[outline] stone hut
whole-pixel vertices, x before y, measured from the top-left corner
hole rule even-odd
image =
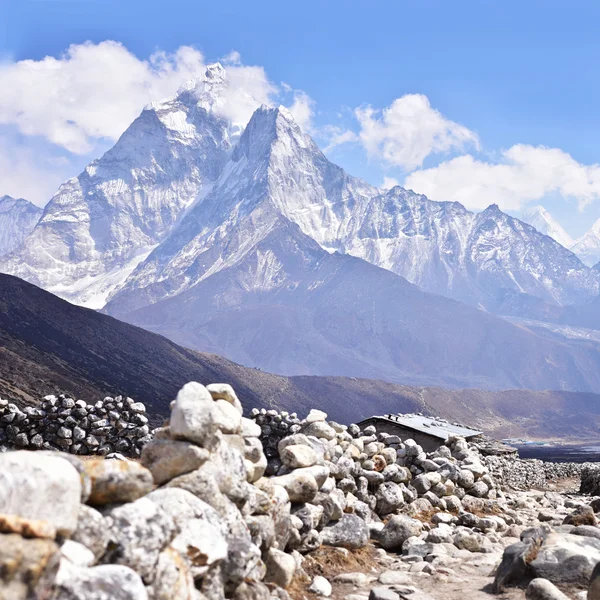
[[[371,424],[377,431],[399,436],[403,439],[412,438],[426,451],[430,452],[435,450],[453,436],[463,436],[468,442],[484,433],[457,423],[450,423],[444,419],[425,416],[421,414],[388,414],[383,416],[374,416],[357,423],[363,429]]]

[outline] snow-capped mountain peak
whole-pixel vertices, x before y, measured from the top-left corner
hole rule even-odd
[[[111,298],[139,296],[134,303],[138,307],[147,290],[150,303],[180,293],[204,278],[238,263],[270,228],[267,219],[286,219],[325,249],[353,255],[402,276],[423,289],[494,310],[507,291],[538,297],[552,303],[563,304],[587,298],[598,292],[598,276],[554,240],[491,205],[481,213],[472,213],[459,203],[435,202],[399,186],[385,192],[352,176],[328,160],[308,134],[304,134],[285,107],[257,107],[240,136],[233,134],[230,120],[220,115],[230,98],[226,70],[214,64],[201,79],[187,85],[175,97],[144,110],[111,150],[59,190],[24,250],[0,267],[74,301],[99,308]]]
[[[169,233],[191,206],[205,196],[218,178],[231,153],[233,144],[231,123],[212,108],[227,104],[222,66],[212,66],[191,90],[184,90],[174,97],[147,107],[123,134],[112,149],[86,167],[80,175],[64,183],[46,207],[43,217],[17,254],[4,258],[1,270],[22,277],[68,300],[92,308],[102,308],[111,293],[122,285],[132,271]]]
[[[217,103],[219,98],[222,94],[228,80],[225,68],[219,63],[208,65],[204,73],[199,77],[186,81],[180,86],[175,95],[161,100],[149,103],[143,110],[159,110],[170,105],[174,100],[179,99],[190,104],[195,104],[207,110],[212,110]]]
[[[16,199],[7,195],[5,195],[0,198],[0,256],[7,254],[17,248],[29,234],[38,222],[42,214],[42,209],[34,205],[30,202],[22,198]]]
[[[552,238],[566,248],[571,248],[574,242],[570,235],[564,229],[560,223],[542,206],[538,205],[529,208],[523,212],[523,221],[535,227],[539,232]]]
[[[571,249],[587,265],[591,267],[597,264],[600,260],[600,218],[593,223],[591,227],[582,237],[575,241]]]

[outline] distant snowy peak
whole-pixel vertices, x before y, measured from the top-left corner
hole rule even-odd
[[[595,266],[600,260],[600,219],[598,219],[586,233],[574,243],[571,249],[585,264],[591,267]]]
[[[7,254],[16,249],[31,232],[39,220],[42,214],[42,209],[34,205],[30,202],[22,198],[16,199],[6,195],[0,198],[0,256]]]
[[[522,217],[525,222],[536,228],[539,232],[552,238],[566,248],[571,248],[574,242],[570,235],[564,229],[558,221],[542,206],[538,205],[530,208],[524,211]]]

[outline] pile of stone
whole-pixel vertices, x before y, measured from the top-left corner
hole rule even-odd
[[[583,469],[591,463],[577,463],[569,462],[561,463],[547,462],[543,461],[543,467],[546,479],[548,481],[554,482],[562,479],[573,478],[580,478]]]
[[[412,439],[401,440],[399,436],[377,431],[373,425],[362,430],[355,424],[348,426],[326,421],[327,414],[313,409],[306,419],[291,426],[291,434],[283,439],[272,424],[286,419],[286,413],[254,411],[252,416],[261,427],[261,440],[264,447],[270,449],[268,473],[289,479],[298,469],[325,465],[339,490],[356,498],[378,516],[385,516],[418,500],[418,510],[438,509],[458,511],[461,499],[467,496],[494,500],[501,494],[477,450],[460,437],[453,438],[433,452],[427,453]]]
[[[507,456],[486,456],[485,461],[493,477],[503,489],[527,490],[532,489],[544,489],[547,485],[546,475],[543,462],[536,459],[531,459],[523,460],[514,455]]]
[[[348,553],[376,542],[380,564],[389,568],[378,576],[378,592],[366,574],[352,574],[329,581],[321,576],[308,581],[307,592],[324,597],[332,595],[332,586],[352,581],[371,586],[359,600],[401,600],[397,585],[432,576],[449,579],[459,564],[484,564],[475,557],[505,558],[497,582],[498,590],[536,576],[558,583],[566,577],[583,587],[590,579],[593,560],[600,560],[600,536],[593,507],[600,508],[600,502],[570,501],[553,492],[503,490],[477,449],[458,436],[428,454],[413,440],[354,425],[346,426],[327,420],[327,414],[313,409],[303,421],[294,415],[255,411],[252,419],[244,418],[242,405],[230,385],[188,383],[172,403],[169,424],[155,431],[153,439],[143,446],[140,462],[99,458],[81,460],[72,453],[15,451],[0,454],[0,599],[50,598],[54,600],[286,600],[292,581],[306,580],[305,555],[326,547]],[[562,557],[568,557],[569,569],[561,566]],[[544,534],[529,531],[542,526]]]
[[[344,495],[337,491],[323,455],[321,464],[298,470],[289,477],[264,478],[267,461],[259,437],[262,430],[252,420],[244,418],[241,404],[230,385],[190,383],[182,388],[173,404],[169,425],[155,431],[154,439],[143,447],[141,462],[97,458],[83,461],[68,453],[15,451],[0,454],[0,589],[10,598],[50,597],[54,600],[96,600],[112,598],[119,600],[199,600],[288,598],[283,588],[288,587],[301,562],[301,553],[316,547],[303,533],[319,526],[318,542],[355,549],[368,543],[369,529],[365,519],[351,512]],[[316,500],[317,493],[322,504],[318,515],[311,512],[303,500]]]
[[[60,450],[79,455],[88,455],[93,454],[103,456],[116,452],[127,456],[138,457],[144,444],[151,439],[147,416],[144,404],[119,396],[112,398],[108,397],[91,405],[81,400],[77,400],[64,396],[57,397],[52,395],[44,398],[40,407],[26,407],[22,410],[13,403],[0,399],[0,448],[14,447],[26,449]]]

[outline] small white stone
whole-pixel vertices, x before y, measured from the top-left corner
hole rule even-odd
[[[261,428],[254,420],[242,417],[242,437],[260,437],[262,432]]]
[[[226,434],[233,434],[240,433],[242,428],[241,414],[232,404],[225,400],[219,399],[214,402],[215,412],[215,420],[220,430]]]
[[[329,597],[332,593],[332,585],[325,577],[321,576],[316,576],[307,590],[320,596]]]
[[[214,439],[218,428],[215,422],[215,403],[211,395],[204,386],[196,382],[189,382],[179,392],[172,410],[170,421],[170,431],[173,439],[185,439],[197,443],[203,447],[211,447],[214,443]]]
[[[95,561],[94,553],[82,544],[71,540],[65,540],[60,549],[61,555],[75,565],[82,567],[90,567]]]
[[[307,424],[323,421],[327,420],[327,413],[316,409],[312,409],[309,413],[305,420]]]
[[[218,383],[208,384],[207,389],[214,400],[223,400],[228,402],[236,408],[240,414],[243,414],[243,407],[232,386],[228,384]]]

